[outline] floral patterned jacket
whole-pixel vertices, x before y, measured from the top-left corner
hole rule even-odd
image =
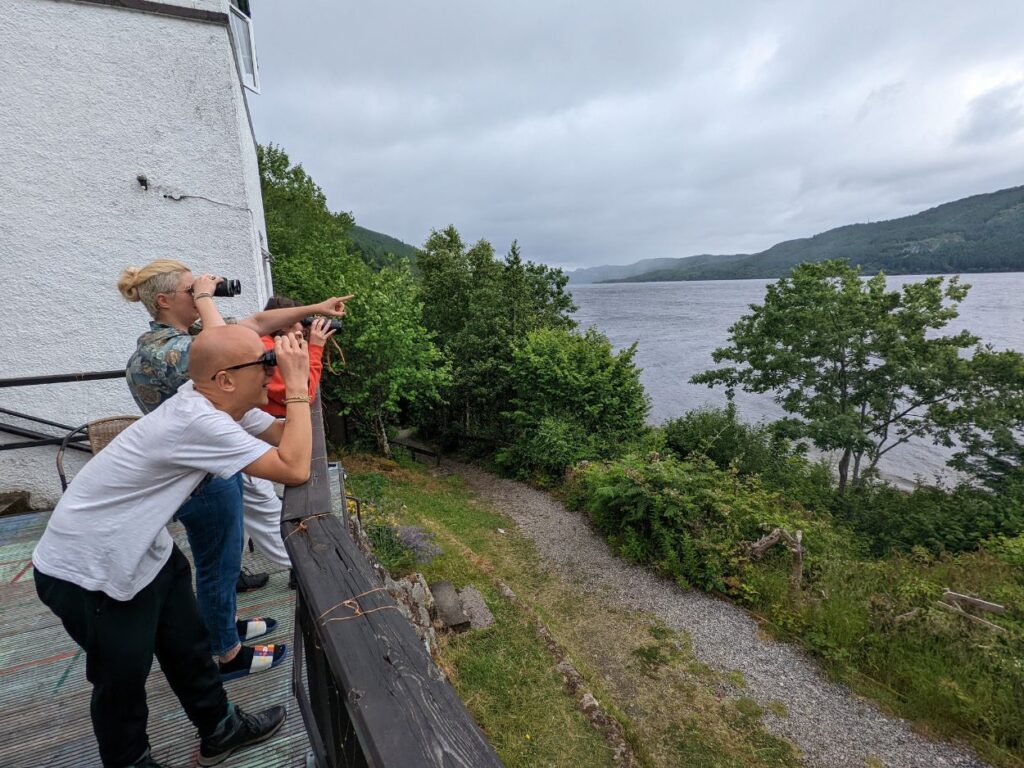
[[[129,360],[126,369],[126,377],[132,396],[143,413],[149,413],[172,396],[188,378],[189,352],[193,337],[190,333],[155,321],[150,321],[150,330],[139,337],[136,350]]]

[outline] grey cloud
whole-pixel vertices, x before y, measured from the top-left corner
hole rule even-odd
[[[1012,2],[966,6],[958,2],[747,2],[722,5],[692,2],[523,2],[285,3],[253,1],[264,94],[251,100],[258,139],[279,143],[323,185],[332,208],[352,211],[359,223],[419,244],[432,228],[454,223],[468,240],[487,237],[500,253],[517,237],[527,257],[567,266],[628,262],[649,257],[748,251],[850,222],[886,218],[1024,180],[1024,137],[1011,129],[1019,115],[977,89],[989,77],[1023,70],[1021,5]]]
[[[1020,132],[1024,125],[1024,80],[994,88],[972,100],[967,108],[958,137],[959,141],[968,144],[978,144],[1004,138]]]

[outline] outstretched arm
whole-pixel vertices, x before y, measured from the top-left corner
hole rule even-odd
[[[262,336],[267,335],[287,327],[309,315],[314,314],[324,315],[329,317],[340,318],[345,316],[345,303],[351,299],[352,295],[341,297],[333,297],[317,304],[260,311],[237,322],[254,330]]]

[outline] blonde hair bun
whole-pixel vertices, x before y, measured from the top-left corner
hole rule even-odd
[[[178,260],[170,259],[158,259],[141,268],[132,266],[124,269],[117,283],[118,290],[126,300],[133,302],[142,302],[152,317],[156,320],[160,313],[156,298],[161,294],[174,293],[181,274],[189,271],[188,266]]]
[[[138,289],[139,275],[141,270],[137,267],[131,266],[123,270],[117,284],[118,289],[122,295],[127,301],[136,302],[141,301],[141,297]]]

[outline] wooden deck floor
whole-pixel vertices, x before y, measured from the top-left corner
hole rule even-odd
[[[89,717],[90,686],[85,678],[82,652],[66,634],[56,617],[38,600],[34,587],[30,555],[44,528],[49,512],[0,518],[0,766],[7,768],[87,768],[100,765]],[[305,766],[308,740],[297,705],[290,694],[291,647],[288,660],[278,668],[226,684],[230,699],[250,712],[272,704],[287,703],[289,712],[285,726],[273,740],[230,757],[224,764],[226,768],[298,768]],[[149,734],[155,758],[173,768],[194,767],[199,744],[195,728],[186,717],[155,662],[148,682]],[[294,594],[287,586],[287,572],[277,571],[265,588],[238,596],[242,616],[267,615],[279,620],[278,628],[268,641],[290,643],[294,616]],[[255,570],[274,571],[262,558],[246,552],[244,565]],[[174,523],[170,530],[184,553],[190,554],[182,526]]]

